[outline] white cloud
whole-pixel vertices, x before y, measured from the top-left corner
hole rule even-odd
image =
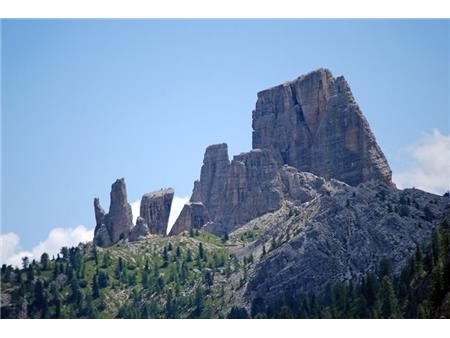
[[[167,232],[168,233],[169,233],[172,227],[182,210],[183,206],[187,203],[188,203],[189,199],[188,197],[182,197],[174,196],[173,203],[172,201],[171,211],[169,217]]]
[[[92,240],[94,233],[94,229],[87,229],[84,225],[80,225],[75,228],[55,228],[50,231],[46,240],[38,244],[30,251],[24,251],[20,249],[20,239],[18,235],[12,232],[0,236],[1,251],[0,264],[10,264],[16,266],[20,266],[21,264],[22,257],[27,256],[31,259],[39,260],[42,253],[47,252],[50,256],[55,255],[60,251],[61,247],[65,246],[69,247],[78,245],[81,242],[87,242]]]
[[[18,235],[12,232],[0,235],[0,264],[11,264],[17,266],[21,266],[21,258],[25,256],[32,256],[32,252],[20,251],[18,253],[20,239]]]
[[[69,247],[76,246],[81,242],[87,242],[92,240],[94,235],[94,229],[87,229],[84,225],[80,225],[74,228],[55,228],[50,231],[47,238],[38,244],[29,251],[23,250],[20,245],[20,238],[16,233],[12,232],[0,235],[0,264],[9,264],[20,267],[22,263],[22,259],[25,255],[31,259],[39,260],[42,253],[47,252],[50,256],[55,255],[60,252],[61,247],[65,246]],[[174,196],[168,223],[168,233],[174,224],[184,205],[189,201],[189,197],[182,197]],[[140,210],[140,200],[131,203],[133,218],[133,222],[135,223]]]
[[[131,203],[130,205],[131,205],[133,220],[133,224],[136,224],[137,217],[140,215],[140,205],[141,201],[140,200],[136,200],[136,201]]]
[[[406,151],[412,158],[414,165],[410,168],[402,172],[394,173],[393,179],[399,188],[414,187],[437,194],[441,194],[448,190],[450,186],[450,135],[442,135],[439,130],[435,129],[431,134],[425,133],[418,144],[407,147]]]

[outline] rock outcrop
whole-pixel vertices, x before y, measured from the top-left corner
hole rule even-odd
[[[113,243],[115,243],[122,239],[128,238],[129,233],[133,225],[132,220],[132,211],[127,199],[127,193],[124,178],[116,180],[112,185],[110,194],[111,202],[109,212],[106,218],[107,220],[106,224]]]
[[[138,216],[136,221],[136,225],[132,228],[129,237],[129,241],[131,242],[136,241],[150,234],[150,231],[147,224],[146,223],[145,219],[139,216]]]
[[[115,243],[122,239],[127,239],[133,225],[132,220],[132,212],[131,207],[127,200],[127,194],[125,182],[123,178],[117,180],[112,184],[110,196],[111,201],[110,206],[109,213],[105,214],[104,210],[101,207],[98,198],[94,199],[94,208],[96,220],[96,227],[94,233],[94,242],[100,246],[107,246]]]
[[[231,163],[225,187],[226,187],[224,195],[222,199],[222,213],[221,217],[216,217],[215,222],[222,223],[224,232],[230,232],[237,226],[247,222],[252,219],[265,213],[276,210],[281,206],[283,196],[279,174],[278,165],[268,150],[255,149],[249,152],[238,155],[234,157]]]
[[[210,218],[207,210],[205,206],[200,202],[189,202],[183,206],[182,210],[169,233],[170,236],[176,235],[181,233],[192,228],[200,228],[209,222]]]
[[[174,190],[171,188],[163,189],[143,195],[141,200],[140,211],[140,215],[145,221],[149,228],[150,233],[159,235],[164,236],[166,235],[171,206],[174,194]]]
[[[106,225],[106,215],[104,210],[100,204],[99,198],[94,198],[94,209],[96,221],[96,226],[94,232],[94,241],[96,245],[101,246],[108,246],[112,244],[111,238]]]
[[[201,173],[200,180],[195,182],[191,202],[201,202],[206,208],[212,222],[208,226],[207,230],[217,234],[222,234],[230,231],[253,218],[277,209],[281,206],[282,198],[282,190],[278,164],[273,158],[269,150],[256,149],[236,156],[229,163],[226,143],[207,147]]]
[[[329,70],[319,69],[290,82],[259,92],[256,108],[253,112],[253,148],[269,149],[279,164],[287,164],[305,172],[311,172],[324,178],[334,178],[354,186],[366,181],[375,180],[392,185],[390,168],[369,127],[368,123],[354,99],[349,86],[343,76],[334,78]]]
[[[101,207],[100,203],[99,198],[94,198],[94,208],[96,223],[96,228],[99,228],[101,225],[105,224],[105,212],[103,208]]]
[[[225,191],[225,186],[228,176],[230,165],[228,154],[228,148],[226,143],[207,146],[204,156],[203,164],[201,169],[200,180],[194,183],[194,189],[190,201],[193,202],[202,202],[207,209],[210,217],[214,220],[221,218],[223,207],[222,205]]]

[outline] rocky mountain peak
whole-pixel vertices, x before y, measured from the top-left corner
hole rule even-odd
[[[247,222],[266,213],[276,211],[287,202],[302,203],[311,197],[330,192],[332,183],[354,186],[369,181],[393,187],[390,168],[370,129],[369,125],[354,98],[349,85],[343,76],[335,77],[328,69],[320,68],[295,79],[259,92],[253,116],[253,150],[234,156],[230,162],[227,143],[214,144],[207,147],[205,151],[199,180],[195,181],[190,203],[185,205],[170,234],[174,235],[192,227],[200,227],[217,234],[233,231]],[[131,209],[128,205],[124,180],[119,178],[112,186],[110,212],[105,216],[98,201],[94,202],[98,229],[106,223],[109,240],[104,231],[99,231],[105,242],[115,243],[122,237],[127,238],[132,226]],[[174,192],[171,188],[146,194],[142,197],[140,209],[141,223],[134,233],[147,233],[165,236]],[[140,236],[134,234],[132,240]]]
[[[354,99],[347,81],[342,76],[335,78],[328,69],[319,69],[300,77],[293,81],[259,92],[255,110],[253,112],[253,148],[270,149],[278,163],[290,165],[302,171],[307,171],[326,178],[335,178],[351,185],[357,185],[365,181],[376,180],[391,184],[391,170],[369,127],[368,123]]]

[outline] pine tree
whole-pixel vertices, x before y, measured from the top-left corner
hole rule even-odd
[[[228,232],[225,232],[222,238],[222,242],[224,243],[228,241],[229,239],[229,237]]]
[[[191,262],[192,260],[192,251],[189,249],[188,249],[186,258],[186,262]]]
[[[168,263],[169,259],[167,247],[165,246],[163,250],[163,263],[162,267],[164,268],[168,266]]]
[[[93,276],[92,287],[92,297],[95,299],[99,297],[99,287],[97,279],[97,275],[96,274]]]
[[[109,265],[110,259],[108,254],[105,254],[103,257],[102,268],[107,268]]]
[[[414,270],[418,277],[422,276],[424,272],[423,261],[423,256],[422,251],[419,245],[417,245],[416,248],[416,250],[414,258]]]
[[[205,253],[203,247],[203,245],[200,241],[198,248],[199,251],[198,254],[199,259],[204,259],[205,257]]]
[[[44,252],[41,256],[40,261],[42,265],[42,269],[45,270],[49,269],[48,268],[49,259],[49,255],[48,254]]]
[[[202,291],[200,287],[197,287],[195,293],[195,308],[194,313],[193,313],[196,318],[198,318],[200,317],[202,313],[204,308],[203,299],[203,295]]]
[[[29,258],[26,256],[25,255],[22,259],[22,268],[25,269],[28,267],[29,263]]]
[[[44,303],[44,287],[42,281],[39,279],[38,279],[35,284],[34,291],[34,307],[38,310],[42,310]]]
[[[440,258],[441,250],[441,242],[440,233],[438,229],[434,229],[432,233],[432,254],[433,264],[436,265],[438,264]]]
[[[369,272],[366,277],[364,285],[363,293],[367,302],[368,306],[373,306],[376,300],[377,296],[377,281],[375,276],[373,273]]]
[[[401,318],[400,309],[399,311],[398,302],[392,281],[389,276],[385,276],[382,280],[381,286],[382,302],[382,314],[383,318]]]
[[[108,285],[109,279],[108,274],[103,271],[99,271],[98,274],[98,284],[99,288],[106,288]]]
[[[148,270],[144,269],[144,271],[142,273],[142,286],[144,289],[148,289],[149,287],[149,277]]]

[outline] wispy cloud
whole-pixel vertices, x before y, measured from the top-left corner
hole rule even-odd
[[[413,161],[413,166],[404,171],[393,174],[393,179],[399,188],[416,187],[426,191],[432,192],[437,194],[441,194],[448,190],[450,186],[450,135],[444,135],[435,128],[431,134],[427,133],[423,134],[419,143],[409,146],[405,149]]]
[[[87,229],[84,225],[80,225],[74,228],[55,228],[50,231],[46,240],[38,244],[30,251],[21,250],[20,243],[20,237],[13,232],[0,235],[0,243],[1,249],[0,264],[10,264],[16,266],[20,266],[21,264],[22,257],[26,256],[32,259],[39,260],[42,253],[47,252],[50,256],[55,255],[60,251],[61,247],[65,246],[69,247],[78,245],[81,242],[87,242],[92,240],[94,232],[94,229]]]

